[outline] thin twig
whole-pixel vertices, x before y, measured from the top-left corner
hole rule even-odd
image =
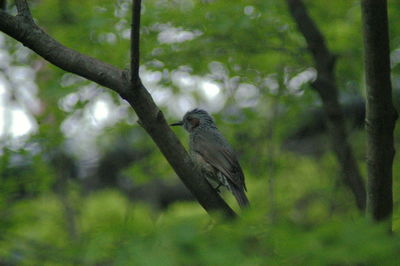
[[[132,9],[132,14],[131,37],[131,79],[132,85],[135,89],[138,85],[139,77],[139,68],[140,52],[139,48],[140,44],[140,22],[141,4],[141,0],[133,0]]]
[[[16,0],[16,8],[17,6],[18,15],[23,17],[28,20],[28,21],[33,23],[34,22],[30,11],[29,6],[26,1],[27,0]]]

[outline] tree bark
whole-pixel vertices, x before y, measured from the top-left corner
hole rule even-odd
[[[168,125],[161,111],[156,105],[148,91],[143,85],[138,78],[134,85],[132,82],[129,71],[123,71],[111,65],[85,55],[64,46],[52,38],[34,23],[27,4],[25,0],[16,0],[18,14],[14,16],[0,10],[0,30],[23,44],[54,65],[59,67],[64,70],[81,76],[113,90],[129,103],[139,117],[141,126],[146,130],[187,188],[191,191],[203,208],[212,215],[216,212],[221,212],[223,216],[230,217],[236,217],[235,213],[209,184],[195,167],[188,154],[173,132]]]
[[[0,0],[0,9],[2,10],[6,10],[7,5],[7,1],[5,0]]]
[[[312,87],[316,90],[322,100],[324,112],[327,120],[327,127],[332,147],[341,169],[341,174],[344,184],[348,186],[354,196],[357,206],[361,211],[365,211],[366,201],[366,194],[364,182],[361,175],[350,145],[348,139],[343,113],[338,98],[338,90],[334,73],[336,57],[329,50],[325,43],[324,37],[308,13],[305,6],[301,0],[286,0],[291,14],[307,43],[309,51],[312,54],[317,72],[317,79],[312,83]]]
[[[367,143],[367,168],[368,172],[367,193],[367,214],[375,221],[389,220],[391,218],[393,206],[392,191],[392,167],[394,155],[393,133],[397,117],[397,113],[393,106],[392,99],[392,91],[390,75],[389,40],[388,27],[387,4],[387,0],[362,0],[362,10],[364,45],[364,65],[366,80],[366,121]]]

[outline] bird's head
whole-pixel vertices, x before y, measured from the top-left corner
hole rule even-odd
[[[205,128],[207,127],[212,128],[216,128],[216,127],[212,118],[205,110],[199,109],[195,109],[187,112],[184,116],[182,120],[176,123],[171,124],[171,126],[182,126],[190,133],[195,131],[201,128]]]

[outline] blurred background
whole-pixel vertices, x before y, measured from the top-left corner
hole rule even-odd
[[[237,152],[246,177],[249,198],[253,208],[243,213],[242,218],[227,225],[215,225],[182,184],[150,138],[138,124],[136,115],[125,101],[109,90],[51,65],[22,45],[1,32],[0,40],[0,265],[270,265],[379,264],[396,265],[400,250],[400,239],[396,234],[400,228],[399,199],[400,163],[396,155],[394,162],[394,198],[393,237],[387,236],[382,228],[364,221],[351,192],[341,181],[338,163],[329,144],[320,98],[309,84],[315,80],[317,73],[304,39],[297,29],[284,1],[243,0],[144,0],[142,10],[140,74],[143,82],[170,123],[180,120],[185,112],[196,107],[204,108],[213,115],[218,126]],[[68,47],[121,68],[129,68],[131,0],[36,0],[29,2],[35,21],[50,35]],[[336,78],[351,145],[362,174],[365,180],[364,83],[362,54],[361,15],[359,1],[311,1],[305,1],[307,9],[326,39],[328,48],[338,56]],[[395,107],[399,110],[400,96],[400,6],[397,1],[389,1],[392,77]],[[188,137],[183,129],[173,129],[187,148]],[[222,195],[234,209],[238,209],[232,196],[224,190]],[[394,134],[397,151],[400,133],[398,125]],[[10,0],[7,7],[10,13],[17,13]]]

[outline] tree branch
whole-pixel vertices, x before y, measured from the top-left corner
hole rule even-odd
[[[141,0],[133,0],[132,9],[132,15],[131,38],[131,81],[133,86],[137,86],[140,77],[139,76],[140,51],[140,27],[141,5]]]
[[[195,167],[188,154],[173,132],[168,125],[162,113],[157,107],[149,93],[139,80],[138,85],[139,89],[132,91],[132,84],[126,72],[100,61],[63,46],[48,35],[41,29],[31,21],[24,19],[20,16],[13,17],[0,9],[0,30],[19,41],[24,45],[28,47],[48,61],[66,71],[79,75],[115,91],[131,105],[140,119],[143,127],[151,137],[182,181],[195,197],[204,209],[212,215],[216,212],[220,212],[227,217],[236,217],[235,213],[209,184]]]
[[[126,80],[122,79],[123,72],[113,66],[77,52],[64,46],[52,38],[31,21],[27,21],[19,16],[14,17],[5,12],[0,10],[0,30],[23,44],[51,63],[68,72],[70,72],[86,78],[106,87],[110,88],[118,93],[122,93],[128,88],[129,84]]]
[[[327,125],[333,150],[340,165],[342,174],[343,181],[350,189],[355,197],[356,203],[360,210],[364,210],[366,203],[366,195],[364,183],[360,173],[350,145],[348,141],[347,133],[344,121],[344,116],[338,98],[338,90],[334,73],[334,69],[336,56],[330,52],[325,43],[324,37],[312,19],[307,12],[306,8],[301,0],[286,0],[291,14],[304,38],[313,57],[318,75],[316,81],[311,85],[318,93],[323,103],[324,112],[327,119]]]
[[[1,10],[5,11],[7,8],[7,1],[5,0],[0,0],[0,10]]]

